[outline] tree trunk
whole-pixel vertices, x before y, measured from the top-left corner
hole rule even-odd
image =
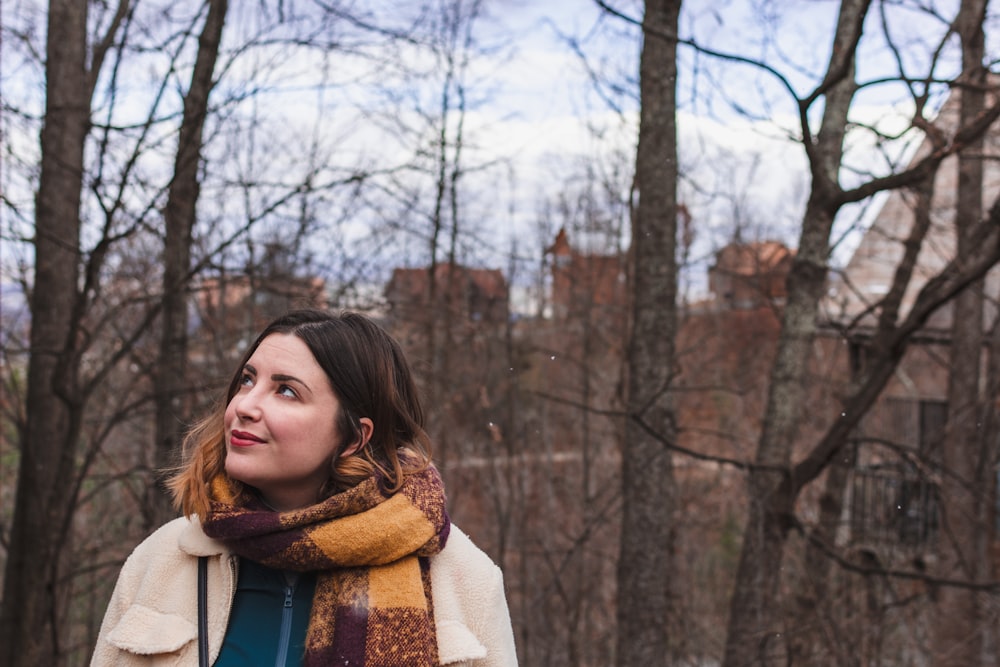
[[[827,475],[819,502],[819,521],[808,533],[802,583],[792,602],[791,616],[797,625],[788,631],[789,661],[793,664],[823,665],[827,664],[846,665],[848,658],[859,660],[855,646],[844,646],[842,635],[833,636],[824,625],[823,616],[830,617],[837,602],[829,597],[829,580],[832,561],[826,551],[834,547],[855,454],[848,450],[848,433],[856,424],[846,424],[860,419],[872,406],[902,357],[902,351],[890,342],[898,326],[901,302],[915,270],[920,250],[931,227],[935,180],[933,173],[912,189],[914,220],[906,239],[904,256],[897,263],[892,285],[881,303],[876,334],[865,343],[866,354],[852,370],[852,389],[835,438],[839,443],[837,452],[825,467]],[[820,474],[815,468],[809,475],[792,473],[798,489],[812,481],[804,477]],[[807,457],[797,464],[796,470],[809,465]],[[865,585],[879,587],[878,579],[869,579]]]
[[[806,139],[813,179],[796,254],[787,279],[787,298],[769,389],[768,401],[759,444],[748,485],[749,501],[747,522],[733,591],[723,667],[778,664],[785,661],[776,614],[776,601],[785,541],[794,515],[795,487],[790,472],[793,445],[805,406],[804,382],[808,369],[808,360],[816,330],[818,304],[825,287],[832,223],[840,205],[838,180],[849,108],[854,94],[854,52],[869,4],[868,0],[846,0],[842,2],[830,65],[824,85],[826,102],[820,131],[813,141]],[[808,136],[807,122],[803,121],[803,133]]]
[[[208,0],[208,13],[202,32],[189,90],[184,99],[184,112],[164,217],[165,229],[162,322],[156,398],[156,447],[155,465],[160,473],[177,464],[177,457],[187,417],[183,399],[186,387],[188,308],[192,237],[200,188],[198,171],[200,164],[204,123],[208,109],[208,98],[213,86],[213,75],[229,0]],[[146,506],[150,508],[149,528],[162,523],[172,515],[169,499],[163,488],[158,486],[154,496]]]
[[[990,462],[982,459],[984,437],[980,416],[982,397],[980,383],[983,354],[983,283],[980,279],[961,292],[954,301],[951,335],[947,425],[942,449],[941,520],[939,575],[944,578],[981,581],[986,567],[984,537],[990,533],[980,522]],[[970,667],[982,664],[985,625],[978,592],[966,588],[943,587],[937,591],[931,646],[935,664],[959,664]],[[986,0],[963,0],[954,26],[962,39],[963,67],[960,116],[963,127],[983,111],[985,78],[983,24],[986,8]],[[967,257],[977,243],[971,236],[983,216],[983,138],[970,143],[968,150],[958,156],[958,187],[955,221],[958,257]]]
[[[674,603],[673,561],[675,550],[675,487],[671,454],[663,442],[675,439],[674,416],[668,392],[675,367],[674,351],[677,322],[676,230],[677,226],[676,39],[681,0],[647,0],[645,8],[640,74],[641,113],[636,168],[639,201],[632,225],[632,280],[631,327],[627,357],[627,420],[622,451],[622,486],[623,514],[618,568],[617,665],[622,666],[662,664],[670,654],[670,616]]]
[[[0,615],[0,663],[10,667],[59,664],[59,599],[60,559],[74,500],[68,491],[75,461],[77,425],[81,408],[76,392],[76,345],[74,324],[78,307],[80,212],[84,146],[90,123],[90,96],[87,68],[87,3],[74,0],[53,0],[49,5],[46,56],[46,114],[41,136],[41,169],[35,216],[35,278],[30,300],[32,319],[28,373],[27,424],[21,447],[21,458]]]
[[[983,547],[985,552],[982,559],[984,566],[982,576],[985,580],[997,581],[1000,576],[1000,536],[997,531],[1000,526],[1000,489],[998,485],[1000,481],[1000,316],[996,316],[987,340],[986,387],[982,421],[983,427],[983,459],[987,463],[983,471],[987,478],[984,484],[985,493],[982,502]],[[1000,646],[1000,609],[994,604],[992,608],[986,604],[984,644],[986,648]],[[1000,656],[994,655],[994,665],[1000,665]],[[986,667],[991,664],[986,660]]]
[[[830,599],[830,559],[819,545],[832,545],[840,522],[852,459],[848,455],[828,466],[822,494],[819,501],[819,516],[816,526],[811,530],[803,564],[804,574],[792,602],[797,627],[789,629],[788,638],[789,664],[819,667],[826,665],[851,664],[838,659],[843,655],[856,654],[855,648],[841,646],[839,641],[831,642],[832,646],[827,646],[825,641],[827,634],[821,626],[834,604]]]

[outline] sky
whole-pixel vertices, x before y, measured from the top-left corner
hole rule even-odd
[[[809,186],[808,166],[802,146],[788,138],[799,134],[796,102],[791,93],[802,98],[821,80],[826,69],[839,2],[826,0],[700,0],[684,4],[680,22],[681,35],[718,54],[735,54],[767,62],[773,73],[713,58],[683,45],[679,51],[681,73],[678,83],[678,126],[681,166],[684,176],[679,195],[691,205],[702,230],[702,255],[710,262],[710,253],[741,228],[744,240],[770,238],[794,245]],[[514,89],[537,91],[540,98],[554,79],[565,85],[566,95],[549,95],[549,106],[525,104],[522,108],[538,114],[525,127],[541,129],[539,147],[557,144],[564,151],[587,145],[586,130],[573,121],[599,110],[582,72],[555,33],[582,36],[582,49],[593,63],[614,63],[620,72],[635,72],[639,48],[624,40],[615,41],[613,34],[625,24],[618,19],[603,17],[593,1],[521,4],[523,23],[536,28],[525,56],[524,76],[510,81]],[[868,83],[892,75],[901,67],[910,75],[925,71],[925,59],[945,26],[945,15],[933,17],[930,7],[949,12],[957,3],[946,1],[934,3],[897,3],[886,33],[875,10],[870,14],[860,52],[858,79]],[[858,91],[853,119],[875,125],[889,135],[907,127],[912,105],[907,103],[908,91],[897,85],[868,85]],[[844,209],[834,235],[838,242],[832,260],[837,265],[845,265],[859,240],[859,233],[877,211],[881,201]],[[859,132],[850,136],[846,163],[854,172],[885,170],[877,151],[883,149],[897,159],[913,153],[913,140],[877,147]],[[612,137],[625,150],[634,151],[636,125],[633,108],[625,107],[632,114],[626,130]],[[625,15],[640,18],[639,2],[608,2]],[[935,73],[943,77],[954,73],[946,52]],[[890,35],[900,49],[894,53],[886,48],[884,34]],[[815,104],[809,116],[815,127],[823,104]],[[844,185],[851,185],[852,174],[844,173]],[[528,162],[536,155],[528,149]]]
[[[482,102],[468,113],[469,163],[503,159],[510,167],[485,171],[479,184],[470,175],[470,184],[480,191],[471,214],[482,222],[485,246],[505,248],[512,235],[525,246],[540,244],[528,230],[538,221],[540,200],[556,196],[588,164],[610,169],[634,156],[637,126],[634,93],[594,86],[583,62],[611,82],[634,84],[639,48],[632,26],[603,14],[593,0],[503,0],[489,4],[491,16],[482,19],[481,43],[506,56],[476,59],[470,73]],[[703,262],[740,227],[745,238],[776,238],[792,245],[808,186],[804,151],[784,135],[795,130],[795,108],[777,78],[742,67],[720,67],[716,59],[681,48],[682,72],[699,71],[697,78],[683,74],[677,84],[682,107],[678,115],[682,171],[681,196],[695,213],[700,245],[696,254]],[[820,77],[829,48],[831,22],[838,3],[825,0],[687,0],[681,20],[681,31],[711,49],[765,59],[787,77],[787,84],[800,94]],[[253,61],[252,67],[269,67],[274,94],[253,111],[271,117],[287,136],[272,138],[272,143],[307,148],[315,134],[331,133],[330,163],[348,165],[391,144],[375,131],[383,129],[371,114],[341,119],[343,97],[353,94],[349,82],[356,73],[343,59],[324,63],[299,54],[280,52],[271,62]],[[893,61],[874,44],[866,48],[862,75],[871,78],[886,72]],[[869,118],[884,119],[890,100],[872,88],[863,101]],[[337,85],[315,90],[303,78],[324,70]],[[275,167],[294,170],[306,162],[289,149]],[[608,3],[638,19],[640,2],[624,1]],[[13,0],[3,3],[2,12],[44,3]],[[140,120],[149,109],[141,104],[119,110]],[[7,57],[3,85],[7,90],[17,82]],[[154,79],[160,74],[151,70],[123,80],[141,86],[141,75]],[[852,243],[838,247],[837,261],[846,262]],[[503,259],[480,254],[480,260],[503,267]],[[861,144],[856,152],[862,162],[873,151]],[[628,179],[620,176],[620,197],[627,196]],[[907,17],[911,25],[928,26],[926,18]],[[907,40],[918,41],[924,30],[911,30]],[[253,17],[245,18],[238,28],[251,30]],[[576,40],[579,54],[566,47],[568,39]],[[383,0],[373,4],[387,6],[396,0]],[[848,212],[846,225],[859,213]],[[752,118],[738,111],[753,110]]]

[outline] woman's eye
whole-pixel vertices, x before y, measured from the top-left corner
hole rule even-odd
[[[242,386],[253,386],[253,377],[247,373],[243,373],[238,383]]]
[[[278,389],[277,393],[280,395],[293,398],[297,397],[296,392],[288,385],[281,385]]]

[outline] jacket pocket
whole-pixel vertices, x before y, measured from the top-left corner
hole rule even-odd
[[[485,658],[487,654],[487,649],[467,626],[461,622],[444,620],[446,621],[437,621],[436,633],[437,631],[439,659],[442,665],[452,665]]]
[[[191,622],[178,614],[165,613],[140,605],[133,605],[127,610],[114,628],[108,633],[107,642],[121,649],[139,655],[153,655],[177,651],[197,637],[197,627]]]

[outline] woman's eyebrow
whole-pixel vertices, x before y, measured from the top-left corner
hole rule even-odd
[[[271,374],[271,380],[275,382],[294,382],[301,385],[307,389],[309,389],[309,385],[302,380],[294,376],[285,374]]]

